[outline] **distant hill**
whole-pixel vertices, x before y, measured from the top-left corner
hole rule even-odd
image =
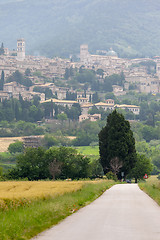
[[[21,37],[26,38],[26,45],[28,53],[36,55],[57,56],[69,56],[70,53],[74,54],[78,53],[80,44],[87,43],[89,46],[89,51],[94,52],[97,50],[108,50],[111,46],[121,57],[128,56],[147,56],[160,55],[160,1],[154,0],[151,1],[147,0],[0,0],[0,43],[4,41],[4,45],[11,49],[16,47],[16,40]]]

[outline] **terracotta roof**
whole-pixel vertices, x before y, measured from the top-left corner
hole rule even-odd
[[[83,108],[84,107],[90,107],[95,106],[91,103],[86,103],[80,106]]]
[[[128,107],[133,108],[140,108],[140,106],[132,105],[125,105],[127,104],[120,105],[116,104],[118,105],[115,105],[115,107],[122,108],[122,107],[126,108],[130,108]]]
[[[96,103],[95,106],[113,106],[113,104],[103,103],[105,102],[98,102],[100,103]]]
[[[51,98],[53,99],[44,100],[46,101],[41,101],[41,103],[50,102],[52,101],[54,103],[73,103],[71,104],[75,103],[79,103],[76,101],[66,100],[62,100]]]

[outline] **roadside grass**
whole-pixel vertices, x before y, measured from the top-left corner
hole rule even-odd
[[[82,154],[85,155],[90,155],[99,156],[99,147],[97,146],[82,146],[80,147],[76,147],[77,151]]]
[[[157,176],[150,176],[152,177],[148,177],[150,178],[144,182],[141,182],[138,184],[141,190],[143,190],[145,192],[152,198],[160,205],[160,180],[157,179]]]
[[[90,181],[85,182],[79,190],[68,193],[58,196],[43,197],[40,199],[32,201],[28,204],[24,204],[19,207],[10,206],[7,210],[1,209],[0,214],[0,239],[7,240],[27,240],[48,228],[56,224],[82,207],[90,203],[100,196],[105,190],[109,188],[115,184],[115,182],[107,180],[102,180],[100,181]]]

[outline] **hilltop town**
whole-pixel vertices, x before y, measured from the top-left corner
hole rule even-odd
[[[95,121],[101,117],[100,115],[91,116],[87,113],[94,106],[105,110],[118,108],[127,109],[137,115],[139,114],[140,108],[139,106],[122,104],[115,104],[113,99],[104,99],[104,92],[98,90],[100,102],[93,103],[92,98],[95,93],[88,85],[87,89],[82,81],[77,88],[67,84],[70,79],[70,76],[66,77],[66,70],[73,69],[85,69],[95,71],[97,79],[100,83],[104,83],[106,77],[111,76],[116,74],[119,75],[123,73],[124,81],[122,85],[112,85],[114,95],[117,96],[125,95],[128,91],[133,90],[139,93],[149,93],[156,94],[160,92],[160,57],[149,58],[129,59],[119,58],[116,53],[111,49],[107,51],[98,50],[96,55],[89,54],[88,45],[81,45],[80,48],[79,60],[74,62],[71,55],[69,59],[63,59],[58,57],[51,59],[51,58],[32,56],[26,55],[25,39],[17,39],[17,50],[12,51],[2,46],[3,50],[3,54],[0,55],[0,74],[4,73],[4,78],[6,79],[12,76],[14,72],[18,71],[25,75],[28,70],[27,78],[32,81],[32,86],[25,86],[17,82],[10,80],[10,82],[4,82],[3,88],[0,92],[0,97],[1,101],[5,99],[16,98],[18,99],[20,93],[23,99],[31,100],[36,95],[40,97],[42,103],[47,102],[52,100],[54,103],[58,105],[71,107],[74,103],[79,103],[82,110],[82,116],[80,116],[79,120],[90,119],[91,121]],[[46,99],[44,92],[45,89],[49,89],[56,98],[52,98]],[[68,93],[77,95],[76,99],[70,100],[66,97]],[[40,91],[35,91],[35,88],[42,90]]]

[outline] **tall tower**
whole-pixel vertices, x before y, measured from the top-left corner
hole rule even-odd
[[[25,40],[23,39],[18,39],[17,42],[17,60],[22,61],[25,59]]]
[[[84,44],[80,46],[80,61],[82,62],[86,62],[87,61],[89,57],[88,46],[87,44]]]

